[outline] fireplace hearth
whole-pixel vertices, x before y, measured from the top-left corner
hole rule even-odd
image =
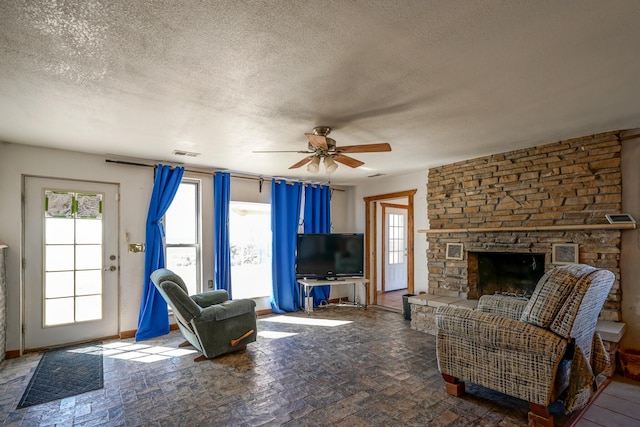
[[[469,298],[476,299],[483,295],[494,294],[502,294],[527,297],[531,296],[539,280],[545,272],[545,255],[536,253],[475,252],[468,252],[469,266]]]

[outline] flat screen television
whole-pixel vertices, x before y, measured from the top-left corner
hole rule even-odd
[[[296,273],[297,278],[328,280],[344,277],[364,277],[364,234],[330,233],[323,234],[307,233],[308,234],[297,234]]]

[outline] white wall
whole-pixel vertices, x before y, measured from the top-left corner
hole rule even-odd
[[[622,341],[622,346],[640,349],[640,230],[623,230],[621,242],[621,277],[622,299],[622,321],[626,323],[626,332]],[[640,138],[624,141],[622,145],[622,211],[632,215],[636,221],[640,221]]]
[[[417,189],[414,199],[414,292],[427,291],[428,277],[426,258],[427,243],[425,234],[416,232],[420,229],[428,228],[426,193],[427,189],[428,170],[409,174],[387,177],[383,176],[374,178],[367,182],[356,187],[352,197],[355,226],[357,232],[365,232],[365,203],[363,199],[367,197]]]

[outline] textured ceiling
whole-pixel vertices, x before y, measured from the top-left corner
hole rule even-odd
[[[183,162],[194,167],[221,168],[258,174],[346,184],[358,182],[374,174],[402,174],[464,159],[610,130],[640,127],[640,2],[636,0],[492,1],[451,0],[361,1],[149,1],[113,0],[27,1],[0,1],[0,141],[154,160]],[[254,154],[253,150],[306,150],[304,133],[319,125],[329,125],[338,146],[390,142],[393,152],[353,154],[366,165],[354,170],[343,165],[329,177],[323,170],[314,176],[302,168],[289,171],[288,167],[303,157],[302,153]],[[172,156],[175,149],[202,153],[197,159]]]

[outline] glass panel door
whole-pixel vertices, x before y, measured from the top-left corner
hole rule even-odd
[[[117,185],[66,180],[26,177],[25,181],[24,228],[24,250],[25,306],[24,322],[25,350],[112,336],[118,333],[118,216]]]

